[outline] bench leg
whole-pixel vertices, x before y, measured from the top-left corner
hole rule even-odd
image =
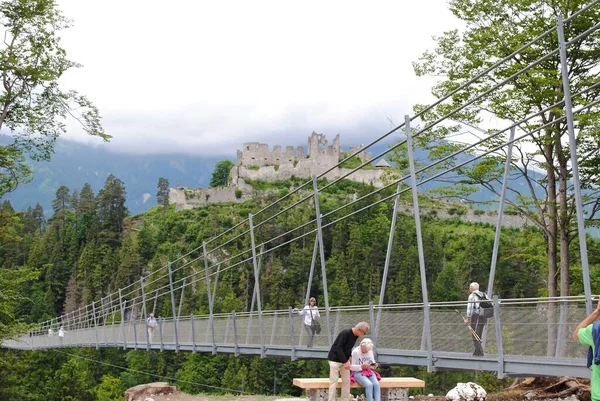
[[[310,401],[327,401],[328,399],[328,389],[307,389],[307,393],[309,397]]]
[[[408,389],[404,388],[381,388],[381,401],[408,401]]]

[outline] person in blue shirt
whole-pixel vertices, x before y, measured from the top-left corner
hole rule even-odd
[[[594,322],[600,318],[600,300],[595,310],[580,323],[573,332],[573,338],[581,344],[590,346],[592,349],[592,355],[594,356],[596,352],[596,345],[594,339],[593,330]],[[592,372],[591,379],[591,395],[592,401],[600,401],[600,366],[592,362],[591,367]],[[600,338],[595,339],[600,341]]]

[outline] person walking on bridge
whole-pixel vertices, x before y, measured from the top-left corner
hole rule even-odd
[[[150,313],[147,318],[146,321],[147,325],[148,339],[149,342],[153,342],[153,338],[154,332],[157,326],[157,322],[155,318],[153,313]]]
[[[476,282],[472,282],[469,287],[469,293],[466,316],[463,323],[470,325],[472,329],[472,338],[474,346],[474,351],[473,356],[484,356],[484,353],[481,342],[484,327],[487,321],[484,317],[479,314],[479,307],[480,309],[479,301],[483,298],[483,294],[479,290],[479,284]]]
[[[336,401],[338,377],[341,377],[342,381],[341,396],[343,401],[350,401],[350,371],[351,363],[350,359],[352,351],[357,339],[361,336],[367,335],[370,329],[369,323],[361,322],[351,329],[345,329],[340,332],[333,343],[328,354],[328,362],[330,367],[329,388],[328,401]]]
[[[294,307],[293,312],[305,317],[304,318],[304,327],[308,335],[307,346],[309,349],[313,346],[314,337],[318,327],[320,332],[320,322],[316,319],[320,318],[319,310],[316,304],[316,300],[313,296],[309,300],[309,304],[305,306],[302,310],[295,308]]]
[[[573,333],[573,338],[581,344],[590,346],[590,350],[588,351],[587,366],[589,368],[591,367],[592,372],[591,377],[591,399],[594,401],[600,400],[600,363],[600,355],[596,356],[600,349],[599,347],[600,339],[600,322],[596,322],[600,317],[600,300],[596,308],[596,309],[579,324],[575,329]]]
[[[62,345],[64,337],[65,337],[65,331],[63,327],[64,326],[60,326],[58,333],[59,341],[61,345]]]

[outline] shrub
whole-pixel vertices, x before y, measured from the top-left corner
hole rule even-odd
[[[485,211],[483,210],[476,209],[475,211],[474,209],[474,214],[478,216],[481,215],[485,214]]]
[[[238,189],[235,190],[235,195],[236,199],[240,199],[241,198],[243,193],[242,194],[242,190]]]

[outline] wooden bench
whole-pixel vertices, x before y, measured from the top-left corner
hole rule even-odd
[[[410,377],[391,377],[389,378],[382,378],[379,382],[381,390],[381,401],[406,401],[408,398],[408,388],[415,387],[424,387],[426,383],[422,380]],[[328,400],[329,378],[294,378],[292,383],[296,386],[305,389],[311,401],[324,401]],[[353,383],[350,388],[364,388],[358,383]],[[337,387],[341,389],[341,379],[338,379]]]

